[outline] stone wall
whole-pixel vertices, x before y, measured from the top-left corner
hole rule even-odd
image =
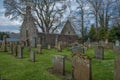
[[[37,43],[42,44],[42,46],[47,46],[48,44],[52,46],[55,46],[56,39],[58,43],[60,41],[67,43],[66,44],[68,45],[77,41],[78,40],[78,36],[76,35],[66,35],[52,34],[48,34],[40,33],[38,34]]]

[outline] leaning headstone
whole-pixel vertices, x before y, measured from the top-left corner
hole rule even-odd
[[[80,45],[75,45],[73,46],[72,47],[72,53],[74,54],[78,53],[82,53],[83,55],[84,51],[84,47],[83,49]]]
[[[120,57],[118,57],[115,59],[115,63],[114,72],[114,80],[120,80]]]
[[[91,72],[91,59],[89,57],[82,54],[76,53],[78,54],[73,55],[72,60],[72,68],[73,66],[72,74],[73,80],[91,80],[92,77],[90,76],[92,75]]]
[[[37,50],[38,54],[42,54],[42,51],[41,44],[37,44]]]
[[[95,49],[95,58],[98,59],[104,59],[104,48],[101,46],[96,46]]]
[[[64,75],[65,75],[65,56],[55,55],[53,57],[53,72],[57,74]]]
[[[23,58],[23,47],[20,45],[18,45],[18,58]]]
[[[31,50],[30,55],[30,61],[35,62],[35,52]]]

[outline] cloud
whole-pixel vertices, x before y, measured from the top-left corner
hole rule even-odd
[[[21,22],[19,21],[17,21],[13,20],[15,21],[10,21],[9,19],[4,16],[4,12],[5,10],[4,9],[0,9],[0,31],[4,31],[15,32],[19,32],[19,28],[21,24]]]
[[[20,27],[18,26],[0,26],[0,31],[3,32],[7,32],[5,31],[10,32],[14,32],[19,33],[20,29]]]

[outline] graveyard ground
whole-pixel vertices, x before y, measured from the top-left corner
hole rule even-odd
[[[8,80],[67,80],[65,79],[69,80],[70,76],[69,73],[71,73],[72,66],[71,65],[71,55],[72,53],[67,48],[62,51],[63,52],[58,52],[56,49],[46,50],[44,48],[43,53],[44,54],[36,54],[36,62],[31,62],[29,59],[29,55],[28,50],[26,47],[24,50],[24,57],[23,59],[19,59],[15,57],[14,56],[7,53],[1,52],[0,53],[0,74],[3,79]],[[120,55],[112,53],[112,51],[110,50],[106,50],[105,53],[105,59],[103,60],[98,60],[94,58],[94,50],[92,49],[90,49],[86,51],[86,54],[90,56],[92,59],[92,80],[113,80],[114,76],[114,59],[116,56],[120,56]],[[58,75],[54,75],[49,72],[48,73],[48,69],[52,67],[52,59],[53,55],[67,55],[67,59],[65,63],[65,70],[67,74],[67,77],[60,76]],[[35,51],[37,50],[35,49],[34,49]]]

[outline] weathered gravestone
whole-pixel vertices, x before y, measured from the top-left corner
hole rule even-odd
[[[74,54],[72,58],[72,65],[73,69],[72,72],[73,80],[91,80],[92,76],[91,78],[91,59],[89,57],[82,54],[76,53],[78,54]]]
[[[111,42],[110,41],[107,45],[107,49],[113,49],[113,43]]]
[[[120,46],[113,46],[113,52],[117,54],[120,54]]]
[[[12,54],[13,54],[13,44],[14,43],[10,42],[9,53]]]
[[[25,42],[24,41],[20,41],[20,44],[23,48],[25,46]]]
[[[51,49],[51,45],[49,43],[48,45],[48,50],[50,50]]]
[[[41,44],[37,44],[37,50],[38,54],[42,54],[42,49],[41,46],[42,48]]]
[[[64,75],[65,75],[65,56],[55,55],[53,57],[53,73]]]
[[[31,50],[30,55],[30,61],[35,62],[35,52]]]
[[[73,46],[72,47],[72,53],[74,54],[78,53],[82,53],[83,55],[84,51],[84,47],[83,49],[80,45],[75,45]]]
[[[59,37],[56,37],[55,40],[55,47],[57,50],[58,38]]]
[[[7,36],[5,36],[7,35],[3,36],[3,51],[6,52],[7,52],[7,39],[6,41]]]
[[[115,46],[120,46],[120,44],[119,40],[116,40],[115,42]]]
[[[119,42],[120,41],[116,40],[115,45],[113,47],[113,52],[116,53],[120,54],[120,47]]]
[[[20,45],[18,45],[18,58],[23,58],[23,47]]]
[[[105,43],[102,39],[100,42],[99,40],[99,45],[103,46],[104,48]]]
[[[98,59],[104,59],[104,48],[101,46],[96,46],[95,49],[95,53],[94,51],[95,55],[95,58]]]
[[[16,56],[17,56],[18,52],[18,47],[16,43],[15,43],[13,47],[13,55]]]
[[[57,50],[60,52],[62,52],[61,42],[59,41],[57,44]]]
[[[120,57],[118,57],[115,59],[115,63],[114,72],[114,80],[120,80]]]
[[[32,38],[31,48],[32,47],[36,47],[36,38]]]

